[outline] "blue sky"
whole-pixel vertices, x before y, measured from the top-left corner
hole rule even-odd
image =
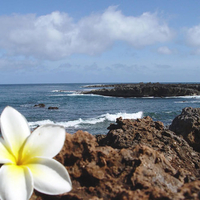
[[[116,82],[200,82],[200,0],[142,0],[138,1],[134,0],[95,0],[21,0],[8,0],[1,3],[0,12],[0,84],[37,83],[81,83]]]

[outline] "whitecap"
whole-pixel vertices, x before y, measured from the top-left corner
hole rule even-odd
[[[123,113],[109,114],[109,113],[98,116],[93,118],[83,119],[81,118],[74,120],[63,122],[54,122],[50,120],[44,120],[33,122],[29,122],[29,124],[31,128],[32,129],[37,128],[35,127],[40,126],[46,124],[54,124],[63,126],[66,128],[75,127],[73,128],[78,128],[85,125],[94,125],[99,123],[103,123],[104,121],[108,121],[113,122],[117,119],[115,118],[121,117],[124,119],[133,119],[142,118],[143,114],[143,113],[141,110],[140,112],[134,113]]]
[[[78,91],[70,90],[53,90],[50,92],[55,93],[76,93]]]
[[[140,111],[136,113],[120,113],[122,112],[114,114],[109,114],[109,113],[105,115],[105,118],[110,121],[115,121],[116,119],[117,118],[122,117],[124,119],[133,119],[142,118],[143,114],[143,113],[144,112]]]
[[[188,103],[193,104],[194,104],[198,103],[196,104],[200,103],[200,101],[198,100],[194,101],[176,101],[173,103],[184,104]]]
[[[166,98],[179,98],[192,99],[199,99],[200,97],[200,95],[189,95],[187,96],[179,96],[165,97]]]
[[[39,126],[41,126],[47,124],[54,124],[54,122],[48,119],[46,120],[44,120],[32,122],[28,122],[29,125],[31,129],[33,129]]]
[[[32,104],[23,104],[21,105],[20,106],[20,107],[24,107],[27,108],[32,107]]]

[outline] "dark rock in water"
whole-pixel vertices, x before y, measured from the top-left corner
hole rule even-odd
[[[165,128],[162,122],[155,122],[149,117],[144,117],[146,118],[134,120],[118,118],[116,124],[112,124],[109,128],[109,133],[104,136],[94,136],[86,132],[80,131],[73,134],[66,133],[66,138],[64,146],[59,154],[55,158],[67,168],[71,178],[73,187],[72,191],[63,195],[51,196],[36,192],[32,195],[31,200],[67,199],[84,200],[112,200],[116,199],[133,200],[169,200],[200,199],[199,188],[200,190],[200,154],[192,149],[184,139],[178,136],[173,132]]]
[[[38,107],[43,108],[45,107],[45,104],[41,103],[39,104],[35,104],[34,107]]]
[[[196,151],[200,152],[200,108],[197,108],[187,107],[182,110],[182,113],[175,118],[169,128],[169,129],[173,131],[177,134],[183,136],[183,137]]]
[[[124,84],[104,85],[100,86],[104,88],[100,89],[83,92],[86,94],[95,94],[107,96],[124,97],[147,97],[151,96],[156,97],[179,96],[194,95],[200,95],[200,84],[171,84],[151,83],[140,83],[136,84]],[[109,88],[107,87],[112,87],[113,88]]]
[[[56,110],[60,108],[56,107],[51,106],[47,108],[50,110]]]

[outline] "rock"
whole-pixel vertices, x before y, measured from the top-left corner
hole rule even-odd
[[[135,84],[124,84],[104,85],[98,85],[98,87],[102,87],[101,89],[86,91],[82,93],[87,94],[95,94],[107,96],[124,97],[146,97],[151,96],[156,97],[177,96],[196,95],[200,95],[200,84],[171,84],[151,83],[139,83]],[[91,86],[94,87],[96,86]]]
[[[171,126],[171,130],[165,128],[162,122],[154,121],[149,117],[134,120],[118,118],[115,124],[112,124],[108,127],[109,131],[107,135],[93,136],[87,132],[79,131],[73,134],[66,133],[66,138],[65,143],[61,151],[55,158],[67,168],[72,181],[73,189],[69,193],[53,196],[42,194],[36,191],[32,195],[31,200],[91,200],[112,200],[116,199],[129,200],[184,200],[188,199],[195,200],[200,199],[200,153],[194,150],[184,139],[181,134],[174,133],[172,129],[180,132],[187,131],[186,136],[194,130],[198,129],[199,115],[199,109],[189,108],[184,108],[180,116],[176,117]]]
[[[116,120],[116,124],[112,124],[107,128],[110,130],[106,136],[100,138],[100,140],[97,135],[97,142],[102,146],[109,146],[120,149],[125,148],[133,148],[139,144],[147,146],[163,154],[164,154],[165,158],[169,161],[174,168],[178,170],[181,169],[187,170],[191,177],[200,177],[200,170],[199,172],[200,167],[199,158],[200,154],[194,151],[188,144],[185,140],[178,136],[173,132],[165,128],[162,122],[157,121],[157,122],[154,121],[148,116],[141,119],[125,119],[119,118]]]
[[[187,107],[182,110],[182,113],[175,118],[169,128],[169,129],[173,131],[177,134],[183,136],[183,137],[196,151],[200,152],[200,108],[197,108]]]
[[[51,106],[47,108],[50,110],[56,110],[60,108],[56,107]]]
[[[191,192],[193,187],[192,183],[196,182],[199,176],[198,167],[198,162],[200,158],[199,154],[193,151],[191,147],[183,140],[170,131],[166,130],[161,122],[154,122],[150,117],[138,120],[124,120],[119,118],[115,126],[110,127],[110,131],[121,129],[120,137],[122,138],[122,131],[126,137],[126,128],[129,136],[128,140],[133,140],[134,137],[136,141],[132,142],[123,143],[123,147],[119,143],[115,144],[115,148],[112,147],[112,142],[107,141],[108,145],[105,145],[106,141],[102,142],[103,138],[100,139],[98,144],[96,137],[86,132],[80,131],[73,134],[66,133],[66,138],[64,146],[59,154],[55,158],[66,167],[71,177],[73,188],[71,192],[62,195],[54,196],[45,195],[35,191],[30,200],[64,199],[83,200],[124,199],[128,200],[151,199],[159,200],[164,199],[172,200],[184,199],[184,191],[188,188]],[[190,195],[194,200],[199,191],[196,190]],[[198,189],[198,183],[193,186]],[[108,139],[113,139],[110,135]],[[197,162],[195,167],[193,162]],[[131,129],[133,136],[131,137]],[[138,131],[139,136],[136,136]],[[119,148],[116,147],[118,144]],[[186,154],[185,156],[181,154]]]
[[[180,200],[185,199],[194,199],[196,200],[200,199],[200,180],[196,180],[198,181],[192,181],[194,182],[184,184],[179,190],[178,188],[178,191],[180,195]]]
[[[154,139],[153,135],[156,135],[159,131],[164,129],[164,124],[161,122],[153,122],[152,118],[148,116],[141,119],[134,120],[128,119],[123,120],[121,117],[116,119],[116,124],[112,124],[107,128],[110,130],[104,139],[102,139],[98,142],[102,145],[108,145],[113,147],[114,148],[125,148],[133,146],[138,144],[140,141],[145,139],[145,143],[149,143]]]
[[[45,106],[45,104],[41,103],[39,104],[35,104],[34,107],[44,108]]]

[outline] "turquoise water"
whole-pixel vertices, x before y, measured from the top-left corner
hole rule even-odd
[[[52,123],[63,125],[68,133],[73,133],[78,130],[82,130],[90,132],[92,134],[105,134],[108,132],[107,128],[109,124],[115,122],[116,118],[121,116],[124,118],[140,118],[147,115],[156,120],[162,121],[165,125],[169,125],[176,116],[181,113],[181,110],[185,107],[200,107],[200,96],[161,98],[125,98],[107,97],[95,95],[86,95],[80,94],[81,91],[89,89],[83,86],[90,84],[35,84],[31,85],[0,85],[0,112],[8,105],[14,107],[26,117],[31,127],[34,128],[41,124]],[[46,104],[45,108],[37,108],[33,106],[40,103]],[[55,106],[59,108],[58,110],[48,110],[48,106]]]

